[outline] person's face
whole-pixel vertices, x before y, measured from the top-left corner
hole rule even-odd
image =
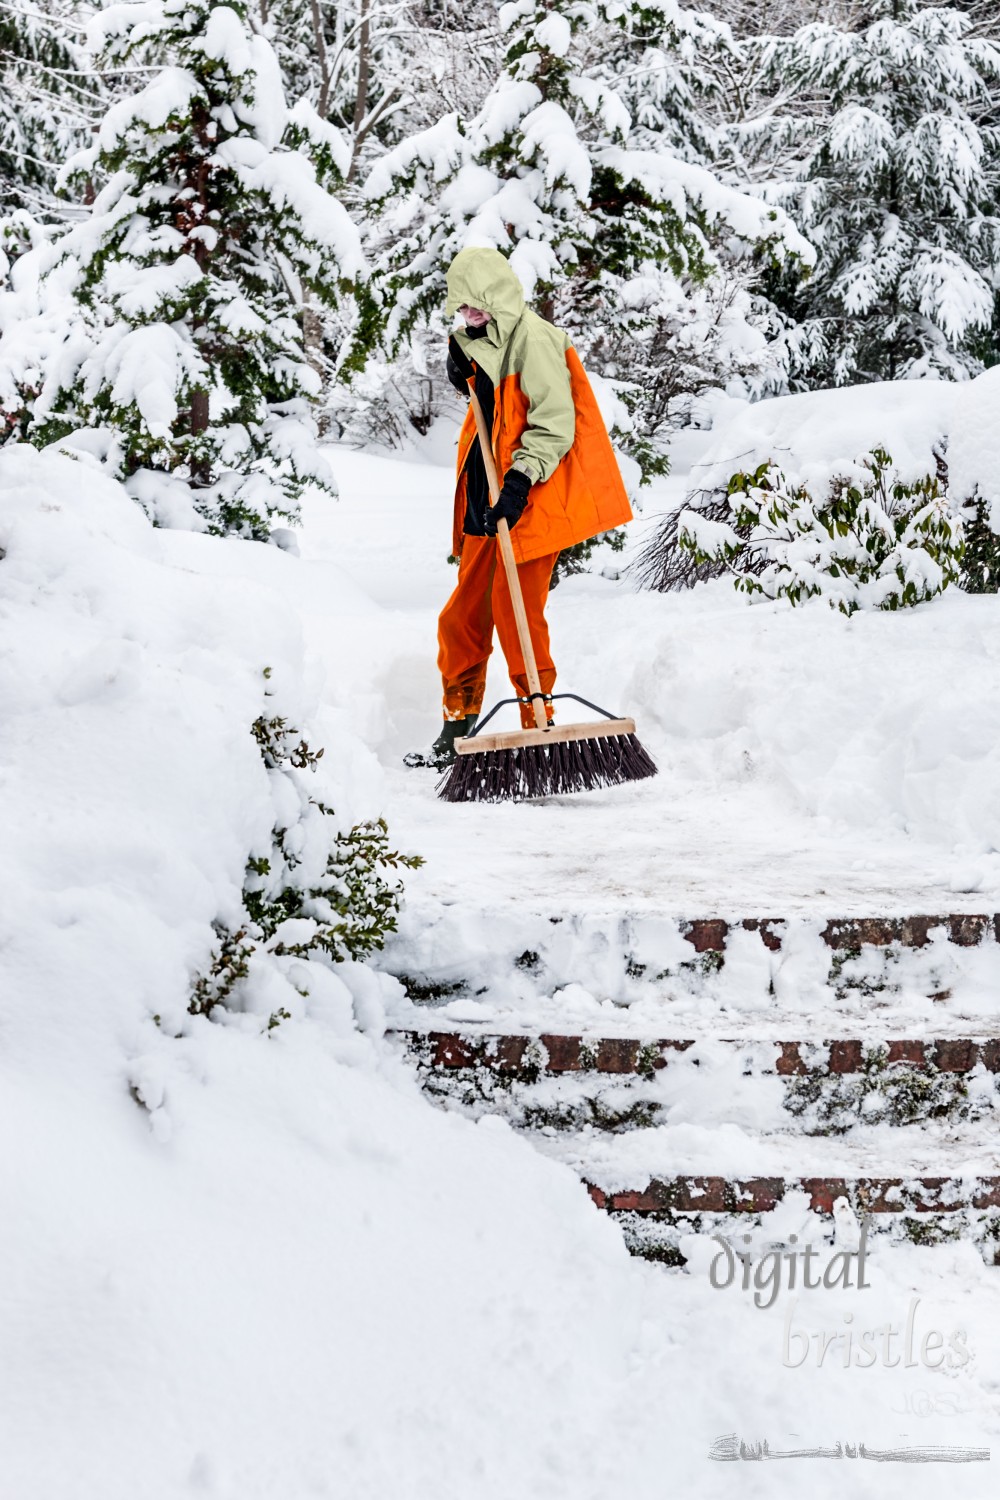
[[[458,309],[467,326],[479,328],[491,321],[491,316],[486,310],[462,304]]]

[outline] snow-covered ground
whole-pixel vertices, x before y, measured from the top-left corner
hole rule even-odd
[[[272,548],[151,530],[123,492],[69,461],[7,450],[0,458],[3,889],[0,899],[0,1180],[7,1227],[0,1241],[0,1492],[20,1500],[308,1500],[483,1500],[742,1495],[843,1494],[842,1463],[724,1465],[707,1456],[724,1433],[789,1447],[1000,1444],[1000,1285],[973,1246],[874,1248],[869,1290],[809,1292],[758,1310],[747,1293],[710,1286],[711,1241],[691,1241],[683,1274],[635,1262],[567,1165],[543,1157],[496,1118],[474,1122],[433,1109],[380,1030],[400,991],[390,976],[350,967],[305,998],[277,974],[261,981],[246,1010],[214,1021],[185,1015],[186,984],[209,950],[212,920],[237,902],[247,849],[274,817],[270,790],[249,727],[261,708],[265,664],[280,708],[329,749],[321,774],[339,813],[388,816],[394,844],[422,852],[397,956],[416,952],[421,924],[450,921],[453,941],[489,951],[491,910],[541,922],[558,913],[744,914],[994,909],[998,887],[996,601],[954,597],[894,618],[748,606],[722,586],[664,600],[594,576],[562,584],[551,600],[561,684],[635,716],[662,774],[650,785],[542,807],[443,807],[428,777],[402,771],[399,755],[437,728],[433,618],[450,584],[448,475],[442,464],[337,453],[343,500],[308,512],[300,561]],[[967,1331],[969,1363],[845,1366],[843,1338],[821,1366],[783,1361],[786,1316],[791,1331],[904,1328],[914,1297],[917,1333]],[[858,1460],[848,1484],[857,1496],[895,1494],[900,1470]],[[759,1238],[821,1232],[798,1199],[767,1216]],[[987,1500],[989,1467],[976,1462],[947,1469],[954,1494]],[[942,1471],[934,1463],[906,1468],[908,1494],[937,1495]],[[293,1017],[268,1032],[267,1013],[281,1000]]]
[[[636,718],[639,734],[661,767],[658,779],[629,788],[537,806],[440,806],[431,775],[403,771],[401,754],[430,740],[440,727],[435,626],[455,573],[448,565],[449,476],[438,466],[337,451],[342,500],[310,509],[301,546],[306,559],[335,561],[378,605],[348,642],[326,639],[318,617],[305,626],[342,686],[349,677],[358,727],[382,760],[393,827],[428,858],[412,886],[415,901],[459,902],[475,890],[478,905],[523,902],[540,914],[627,909],[694,915],[971,911],[992,910],[1000,890],[1000,615],[996,598],[952,594],[914,611],[844,618],[820,604],[795,610],[783,603],[750,605],[724,580],[685,594],[660,596],[589,574],[562,581],[551,597],[549,612],[560,687]],[[486,702],[511,694],[495,654]],[[648,529],[657,513],[655,495],[634,530]]]
[[[657,779],[604,793],[524,805],[442,805],[432,773],[403,770],[402,753],[433,738],[440,724],[435,626],[455,573],[446,561],[451,490],[445,464],[335,451],[342,499],[310,508],[301,547],[313,567],[333,560],[373,602],[348,641],[332,634],[308,601],[304,628],[385,772],[385,802],[395,836],[428,861],[409,883],[410,901],[388,959],[395,972],[471,980],[473,990],[489,990],[489,1009],[456,1001],[452,1018],[556,1024],[572,1010],[589,1025],[601,1025],[591,1000],[648,999],[648,988],[625,979],[628,946],[618,933],[626,917],[652,974],[683,949],[670,918],[768,916],[816,920],[853,915],[996,911],[1000,894],[1000,612],[996,598],[950,594],[917,609],[844,618],[818,601],[805,608],[748,601],[723,580],[682,595],[655,595],[592,573],[563,581],[551,595],[549,612],[560,686],[636,719],[640,736],[661,769]],[[817,1025],[835,1023],[835,1010],[810,961],[821,949],[806,921],[802,937],[779,962],[748,936],[740,978],[748,1009],[761,1009],[757,986],[778,990],[786,1010],[809,1009]],[[952,985],[957,1018],[990,1009],[1000,953],[959,955],[960,975],[927,989],[926,954],[916,964],[909,1013],[932,1022],[927,995]],[[519,953],[555,949],[555,985],[576,987],[555,1005],[510,963]],[[682,473],[655,489],[634,529],[633,553],[665,507],[676,504],[688,480]],[[487,705],[511,693],[497,652],[487,688]],[[654,996],[641,1020],[654,1034],[658,1007]],[[712,981],[734,1005],[734,977]],[[675,988],[673,1014],[686,997]]]

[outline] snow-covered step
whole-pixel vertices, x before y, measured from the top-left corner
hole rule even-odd
[[[838,1224],[866,1219],[872,1239],[929,1246],[965,1241],[975,1245],[988,1265],[1000,1265],[1000,1177],[948,1178],[859,1177],[741,1178],[680,1176],[653,1179],[641,1190],[626,1190],[613,1195],[591,1184],[591,1197],[619,1226],[631,1253],[675,1267],[686,1264],[691,1236],[721,1236],[736,1244],[762,1230],[769,1245],[785,1243],[772,1227],[776,1208],[801,1218],[810,1213],[827,1242],[837,1239]]]
[[[804,1193],[811,1211],[832,1214],[839,1199],[846,1199],[857,1214],[937,1214],[1000,1209],[1000,1176],[952,1176],[782,1177],[764,1176],[736,1178],[701,1174],[651,1178],[643,1188],[608,1191],[590,1183],[587,1188],[596,1205],[610,1212],[661,1215],[668,1213],[703,1214],[761,1214],[769,1212],[791,1192]]]
[[[408,1031],[399,1038],[417,1063],[425,1090],[441,1102],[471,1114],[497,1113],[517,1127],[572,1130],[588,1125],[615,1132],[656,1124],[736,1125],[759,1135],[835,1135],[868,1125],[916,1126],[928,1121],[987,1122],[993,1129],[1000,1120],[1000,1038],[787,1041],[701,1038],[600,1038],[546,1034],[537,1036]]]
[[[441,1105],[472,1115],[499,1114],[545,1154],[573,1169],[598,1205],[620,1222],[630,1249],[670,1263],[681,1263],[685,1235],[744,1231],[794,1194],[803,1210],[832,1217],[837,1211],[872,1214],[878,1233],[922,1243],[968,1237],[992,1262],[1000,1245],[1000,1040],[995,1036],[821,1039],[601,1036],[553,1032],[540,1034],[410,1029],[396,1037],[415,1062],[425,1090]]]
[[[1000,917],[993,913],[827,916],[681,918],[647,911],[545,912],[526,904],[473,911],[455,905],[429,910],[418,904],[406,911],[380,962],[403,986],[391,1016],[396,1027],[477,1027],[494,1032],[577,1032],[601,1037],[680,1034],[693,1027],[718,1034],[869,1035],[883,1029],[920,1037],[958,1037],[994,1027],[1000,1004]]]
[[[603,1037],[545,1032],[536,1037],[527,1033],[503,1034],[457,1030],[406,1030],[396,1033],[425,1067],[441,1071],[480,1069],[528,1081],[540,1073],[555,1075],[578,1072],[649,1075],[677,1062],[699,1065],[698,1038]],[[966,1074],[981,1068],[988,1073],[1000,1073],[1000,1036],[950,1038],[876,1039],[844,1038],[810,1041],[733,1038],[715,1038],[715,1045],[739,1051],[745,1070],[793,1077],[817,1073],[851,1074],[867,1070],[873,1052],[883,1052],[885,1065],[905,1064],[911,1069]]]
[[[863,1128],[837,1138],[758,1137],[729,1126],[714,1130],[688,1126],[641,1129],[618,1136],[590,1128],[573,1134],[551,1131],[531,1133],[537,1148],[577,1171],[595,1203],[618,1221],[632,1252],[673,1264],[683,1263],[685,1236],[745,1233],[789,1198],[826,1221],[831,1234],[837,1218],[870,1216],[872,1233],[928,1245],[961,1238],[976,1243],[987,1262],[1000,1264],[1000,1162],[995,1129],[959,1132],[935,1125],[903,1133],[890,1127]]]
[[[859,1126],[844,1134],[821,1136],[759,1131],[752,1124],[724,1123],[701,1124],[693,1121],[679,1121],[613,1133],[591,1125],[568,1132],[546,1127],[529,1133],[535,1145],[545,1154],[572,1167],[587,1182],[607,1193],[645,1192],[650,1181],[683,1177],[735,1180],[763,1178],[789,1181],[802,1178],[856,1180],[930,1179],[972,1183],[1000,1178],[1000,1138],[992,1119],[955,1126],[946,1121],[925,1121],[920,1129],[904,1130],[889,1122]]]

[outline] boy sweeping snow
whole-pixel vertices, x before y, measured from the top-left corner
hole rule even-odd
[[[497,556],[496,527],[500,516],[508,523],[543,693],[551,694],[556,678],[544,612],[553,570],[559,551],[631,520],[632,513],[614,453],[589,382],[567,335],[527,308],[519,280],[499,250],[470,248],[458,253],[447,272],[447,312],[461,315],[464,323],[449,340],[448,375],[458,391],[467,396],[471,379],[492,431],[492,446],[502,486],[497,505],[491,509],[487,479],[471,406],[459,435],[453,549],[460,559],[458,582],[439,619],[439,663],[443,684],[444,727],[429,754],[407,755],[406,764],[443,769],[455,759],[454,740],[471,732],[481,708],[495,628],[520,705],[523,726],[533,725],[528,683],[506,578]]]

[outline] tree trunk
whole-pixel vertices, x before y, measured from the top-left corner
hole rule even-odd
[[[322,17],[318,0],[310,0],[311,19],[315,49],[320,75],[320,90],[317,106],[317,113],[321,119],[326,120],[329,112],[329,98],[331,81],[328,56],[323,32]]]
[[[370,77],[370,27],[369,0],[361,0],[360,17],[357,90],[353,124],[354,138],[351,162],[346,180],[348,183],[352,182],[356,171],[360,146],[364,134],[363,127],[367,111]]]
[[[204,433],[209,426],[209,393],[206,389],[196,388],[192,394],[190,413],[190,429],[192,436]],[[197,485],[206,486],[210,481],[210,472],[207,463],[191,460],[191,478]]]
[[[304,347],[307,363],[316,372],[320,382],[320,395],[317,399],[318,412],[317,423],[320,435],[324,435],[329,426],[329,418],[325,409],[326,383],[326,373],[322,353],[322,320],[311,300],[309,288],[303,288],[302,321]]]

